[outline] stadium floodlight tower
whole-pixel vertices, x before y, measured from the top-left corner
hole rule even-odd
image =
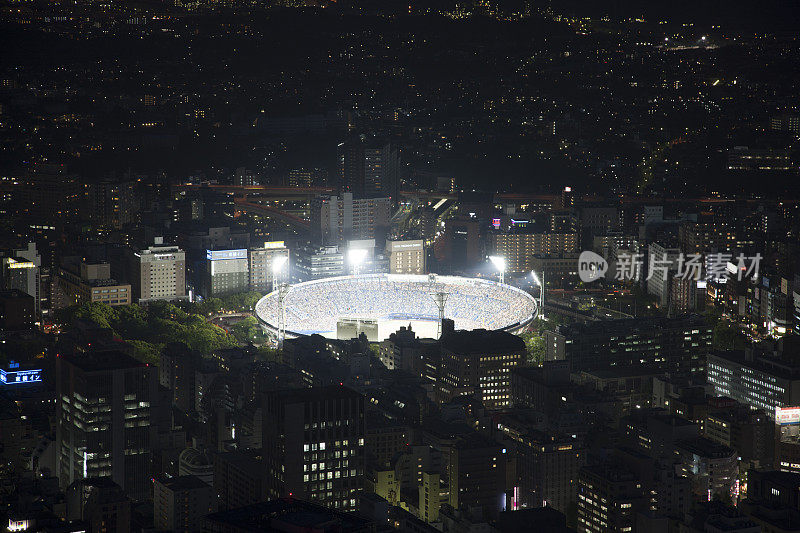
[[[278,347],[282,351],[286,333],[286,314],[285,310],[286,306],[285,301],[288,293],[291,287],[288,283],[281,283],[277,290],[278,294],[279,316],[278,341]]]
[[[499,273],[500,283],[504,283],[504,276],[506,269],[506,258],[499,256],[490,256],[489,258],[493,265],[498,269]]]
[[[437,326],[437,338],[441,338],[443,331],[443,325],[445,305],[449,294],[445,292],[436,292],[433,294],[433,298],[437,306],[439,313],[439,318]]]
[[[544,319],[544,293],[545,292],[544,281],[545,273],[543,269],[541,280],[538,276],[536,272],[532,270],[531,274],[535,283],[540,287],[539,310],[539,314],[542,319]]]
[[[360,248],[352,248],[348,250],[348,261],[353,269],[353,275],[357,275],[360,267],[366,259],[368,252],[366,249]]]
[[[272,290],[277,290],[278,286],[279,278],[282,272],[288,261],[288,255],[280,255],[278,256],[274,256],[272,260]]]

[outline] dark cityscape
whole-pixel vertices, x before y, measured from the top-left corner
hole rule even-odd
[[[568,533],[800,533],[800,6],[793,0],[652,2],[629,0],[0,0],[0,531],[40,533]]]

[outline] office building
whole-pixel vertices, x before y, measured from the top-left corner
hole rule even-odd
[[[449,495],[449,504],[455,509],[469,510],[479,508],[486,519],[496,517],[498,513],[504,510],[506,488],[505,483],[507,457],[501,444],[476,433],[462,438],[457,441],[450,452],[448,469],[450,490]]]
[[[338,246],[328,246],[320,247],[306,246],[298,250],[294,257],[295,258],[293,266],[292,275],[294,281],[299,282],[310,281],[323,278],[344,275],[346,272],[344,255],[340,250]]]
[[[33,297],[26,293],[17,289],[0,290],[0,330],[10,331],[15,330],[32,328],[36,322],[35,302]]]
[[[443,333],[441,340],[441,363],[437,384],[437,394],[440,402],[445,403],[458,396],[473,394],[489,409],[497,409],[511,406],[511,370],[515,367],[524,364],[526,356],[526,348],[521,338],[507,332],[479,329],[470,331],[461,330]]]
[[[715,352],[708,355],[708,383],[712,385],[717,396],[725,396],[756,409],[762,409],[771,417],[775,416],[776,408],[800,406],[800,347],[795,336],[787,336],[774,343],[770,348],[763,346],[740,351]]]
[[[151,449],[151,422],[157,396],[157,369],[135,360],[119,351],[106,351],[56,357],[56,422],[57,470],[60,483],[64,487],[77,480],[92,477],[109,477],[123,489],[131,498],[138,499],[149,497],[151,487],[149,474]]]
[[[558,326],[554,331],[545,331],[546,360],[569,360],[572,372],[588,371],[619,366],[645,366],[681,374],[699,374],[704,372],[706,356],[711,347],[712,330],[701,315],[685,315],[676,318],[650,317],[576,323]]]
[[[102,181],[86,184],[85,190],[91,221],[100,227],[107,229],[120,229],[129,224],[136,222],[140,208],[138,195],[136,189],[136,182],[132,181],[115,182],[111,181]]]
[[[266,395],[264,411],[263,455],[266,469],[267,493],[270,498],[291,496],[312,501],[330,508],[350,511],[355,509],[358,492],[364,489],[365,452],[364,399],[359,393],[342,386],[330,386],[310,389],[300,389],[271,392]]]
[[[214,512],[214,496],[212,487],[208,485],[195,476],[188,475],[168,478],[156,478],[153,483],[154,527],[158,530],[169,531],[179,533],[192,533],[201,530],[203,516]]]
[[[233,451],[215,454],[213,484],[219,510],[232,509],[249,505],[268,499],[266,481],[264,477],[264,464],[259,456],[253,453],[242,451]]]
[[[125,494],[119,485],[109,478],[105,477],[95,477],[75,480],[65,491],[67,520],[82,520],[88,527],[88,531],[127,533],[131,531],[131,501]]]
[[[65,299],[59,304],[65,307],[73,305],[81,305],[87,303],[104,303],[111,306],[130,305],[132,293],[130,284],[118,282],[111,278],[111,265],[107,263],[87,263],[75,257],[69,257],[63,259],[59,272],[58,282]]]
[[[406,241],[386,241],[386,251],[388,255],[389,265],[389,273],[394,274],[422,274],[426,273],[426,251],[422,240],[410,240]]]
[[[448,219],[445,224],[444,235],[436,241],[434,252],[438,261],[448,263],[456,267],[462,267],[474,264],[481,260],[483,249],[481,245],[478,219],[472,216],[460,215]],[[435,233],[435,216],[431,228]],[[430,240],[435,240],[433,235]]]
[[[578,533],[595,533],[601,531],[628,532],[634,531],[637,512],[647,509],[641,483],[632,472],[620,464],[602,464],[595,466],[585,466],[580,470],[578,478],[578,504],[577,529]]]
[[[35,243],[29,242],[26,248],[11,250],[4,253],[0,260],[0,265],[2,277],[1,281],[3,290],[18,289],[34,298],[35,311],[37,318],[42,312],[42,302],[43,296],[41,282],[41,257],[37,251]]]
[[[367,142],[361,138],[351,138],[338,145],[337,150],[339,186],[341,190],[351,192],[358,198],[388,197],[397,198],[399,190],[399,157],[398,152],[391,144],[380,142],[376,140]]]
[[[345,192],[338,196],[321,196],[312,200],[311,207],[311,231],[313,242],[324,245],[334,245],[344,243],[349,240],[372,239],[383,242],[389,225],[391,206],[391,199],[387,197],[367,198],[357,199],[351,192]]]
[[[566,254],[577,251],[578,243],[578,233],[547,233],[533,231],[525,228],[502,232],[493,233],[493,253],[506,258],[506,268],[508,272],[528,272],[534,268],[533,257],[537,255],[548,256]]]
[[[186,259],[184,251],[177,247],[158,243],[143,250],[135,251],[131,250],[128,254],[128,266],[130,274],[130,281],[135,300],[140,303],[161,300],[169,301],[187,299],[186,284]]]
[[[659,300],[659,305],[663,307],[667,306],[669,302],[670,290],[670,281],[677,270],[678,262],[678,258],[681,253],[680,248],[665,246],[659,243],[651,243],[648,247],[648,266],[646,283],[648,294],[656,296]],[[643,277],[646,272],[642,272]]]
[[[60,227],[76,219],[83,205],[83,188],[74,175],[68,173],[66,167],[62,164],[35,164],[25,177],[19,192],[20,215],[36,224]]]
[[[576,499],[578,471],[586,462],[586,454],[580,441],[569,436],[555,434],[551,432],[532,430],[520,435],[517,445],[517,467],[520,481],[518,505],[528,507],[552,507],[565,513]]]
[[[289,250],[282,241],[264,242],[262,247],[250,248],[249,253],[249,274],[250,280],[249,284],[250,290],[260,292],[269,292],[276,289],[273,285],[274,280],[280,283],[290,279],[291,266],[289,262]],[[276,258],[283,262],[281,267],[276,271],[274,267]]]
[[[250,276],[248,254],[248,249],[237,249],[233,250],[207,250],[206,257],[203,284],[203,294],[206,298],[217,297],[247,291],[250,284]]]

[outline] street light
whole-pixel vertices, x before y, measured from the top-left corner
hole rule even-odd
[[[500,278],[500,284],[504,283],[504,275],[506,268],[506,258],[499,256],[490,256],[489,258],[493,265],[498,269]]]
[[[353,269],[353,275],[358,275],[358,268],[365,260],[367,256],[368,250],[361,248],[352,248],[348,250],[348,261]]]
[[[543,269],[542,273],[542,277],[540,281],[540,279],[535,271],[531,270],[531,275],[534,281],[540,288],[539,310],[539,314],[542,319],[544,319],[544,291],[545,293],[544,280],[545,274]]]

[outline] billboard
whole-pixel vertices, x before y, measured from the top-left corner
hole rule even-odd
[[[233,250],[207,250],[207,260],[214,261],[220,260],[243,259],[247,259],[247,249],[237,249]]]
[[[800,424],[800,407],[776,407],[775,416],[776,424],[781,425]]]
[[[7,371],[0,368],[0,382],[4,385],[17,385],[31,383],[38,383],[42,382],[42,369]]]

